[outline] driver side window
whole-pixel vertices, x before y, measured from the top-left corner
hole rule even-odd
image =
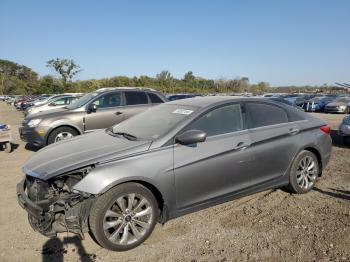
[[[99,108],[107,108],[121,106],[121,93],[119,92],[115,92],[117,93],[109,93],[102,96],[96,99],[93,103],[94,104]]]
[[[208,137],[223,134],[244,130],[242,113],[240,104],[233,104],[231,105],[223,106],[212,110],[190,124],[186,130],[195,129],[203,131],[207,134]]]

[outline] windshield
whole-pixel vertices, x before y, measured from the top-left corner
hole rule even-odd
[[[112,132],[116,134],[117,133],[125,133],[133,136],[137,139],[146,140],[153,140],[163,136],[172,129],[178,124],[189,116],[198,109],[198,107],[178,105],[172,104],[163,104],[151,108],[139,114],[112,127]]]
[[[71,104],[66,107],[69,109],[76,109],[84,105],[97,96],[100,93],[93,92],[95,93],[91,93],[87,94],[76,100]]]

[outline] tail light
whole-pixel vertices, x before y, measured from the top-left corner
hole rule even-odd
[[[321,125],[320,130],[327,134],[330,134],[331,132],[331,128],[327,125],[323,126],[322,127]]]

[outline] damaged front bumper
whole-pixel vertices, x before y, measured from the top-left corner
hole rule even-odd
[[[33,229],[48,237],[52,237],[57,235],[57,233],[69,232],[77,234],[83,237],[83,233],[88,232],[88,218],[91,207],[95,199],[95,196],[84,192],[70,190],[65,181],[60,179],[60,182],[64,185],[60,188],[56,187],[57,182],[55,181],[48,182],[27,175],[17,186],[17,197],[19,205],[28,212],[28,220]]]

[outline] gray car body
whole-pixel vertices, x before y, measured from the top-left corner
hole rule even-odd
[[[130,141],[123,138],[112,137],[104,131],[96,132],[48,146],[38,152],[25,164],[23,171],[27,174],[45,180],[51,179],[75,169],[87,166],[94,165],[90,173],[75,185],[73,189],[96,195],[102,194],[111,188],[119,184],[131,181],[136,181],[146,186],[162,198],[163,214],[163,221],[215,204],[263,190],[280,187],[289,184],[289,170],[294,159],[302,150],[307,149],[315,153],[321,165],[321,170],[329,161],[331,150],[331,141],[330,136],[322,132],[319,127],[324,126],[325,122],[286,105],[266,99],[256,98],[206,97],[169,102],[173,104],[197,106],[198,110],[164,136],[152,141]],[[204,113],[218,106],[233,103],[245,103],[248,102],[261,102],[277,105],[304,115],[305,120],[298,121],[245,130],[218,136],[208,137],[206,141],[193,146],[187,146],[174,143],[176,136],[191,122]],[[239,147],[238,144],[243,141],[247,147]],[[294,130],[301,130],[294,134]]]

